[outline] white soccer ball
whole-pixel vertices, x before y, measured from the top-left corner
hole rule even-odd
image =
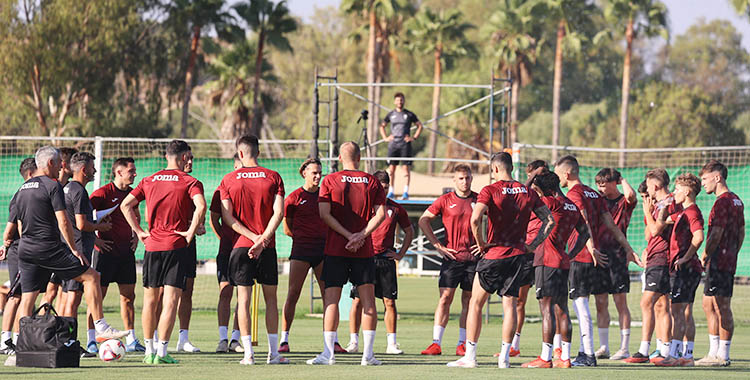
[[[121,341],[114,339],[110,339],[101,344],[99,348],[99,358],[103,361],[108,362],[121,360],[125,355],[126,351],[125,347]]]

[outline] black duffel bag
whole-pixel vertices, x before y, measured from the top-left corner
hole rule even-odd
[[[37,367],[46,368],[79,367],[80,363],[80,344],[77,338],[77,322],[75,318],[58,316],[52,305],[45,303],[38,308],[31,316],[21,318],[19,325],[19,335],[16,349],[17,361],[16,366],[21,367]],[[44,308],[44,314],[39,313]]]

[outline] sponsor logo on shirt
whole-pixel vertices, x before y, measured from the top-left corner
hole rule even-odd
[[[388,209],[390,210],[387,210],[388,217],[391,218],[393,214],[393,210],[392,209]]]
[[[262,178],[266,178],[266,173],[264,172],[241,172],[237,173],[236,179],[249,179]]]
[[[366,177],[358,177],[346,176],[342,176],[341,178],[341,182],[344,183],[348,182],[349,183],[369,183],[369,179]]]
[[[471,204],[472,211],[473,210],[476,204],[477,203],[473,202]]]
[[[457,204],[452,204],[448,207],[451,209],[457,206]]]
[[[31,189],[35,189],[39,188],[39,182],[31,182],[29,183],[25,183],[25,184],[21,186],[20,190]]]
[[[505,187],[503,188],[502,189],[502,194],[524,194],[528,193],[528,191],[526,187]]]
[[[599,195],[595,192],[586,191],[584,190],[583,192],[585,197],[594,199],[599,198]]]
[[[308,200],[304,199],[300,201],[299,205],[302,205],[306,203],[307,201]]]
[[[116,202],[119,198],[120,197],[115,197],[110,201],[112,202]]]
[[[180,181],[178,175],[155,175],[152,180],[152,182],[160,181],[171,182],[176,182]]]
[[[743,204],[742,201],[738,199],[734,199],[733,201],[733,205],[736,207],[740,207],[744,205]]]
[[[575,205],[571,203],[567,203],[567,202],[563,204],[563,209],[567,211],[578,211]]]

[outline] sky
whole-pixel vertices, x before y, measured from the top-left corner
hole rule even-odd
[[[715,19],[729,20],[733,25],[743,36],[743,46],[750,51],[750,18],[738,16],[727,0],[662,0],[667,6],[669,14],[671,33],[675,36],[683,33],[703,16],[708,21]],[[336,6],[340,5],[340,0],[288,0],[288,5],[292,13],[299,16],[308,22],[316,7]]]

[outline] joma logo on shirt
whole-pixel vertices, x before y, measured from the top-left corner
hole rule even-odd
[[[347,182],[352,183],[369,183],[369,181],[367,177],[358,177],[346,176],[342,176],[341,178],[341,182],[343,183]]]
[[[596,193],[595,192],[583,191],[585,197],[594,199],[599,198],[599,195]]]
[[[31,182],[29,183],[25,183],[25,184],[21,186],[20,190],[31,189],[35,189],[39,188],[39,182]]]
[[[564,210],[569,211],[577,211],[577,209],[575,205],[571,203],[564,203]]]
[[[528,193],[528,192],[527,188],[523,187],[506,187],[502,188],[502,194],[524,194]]]
[[[241,172],[237,173],[236,179],[245,179],[262,178],[266,178],[266,173],[264,172]]]
[[[161,181],[166,181],[176,182],[180,181],[178,175],[157,175],[153,177],[152,182]]]

